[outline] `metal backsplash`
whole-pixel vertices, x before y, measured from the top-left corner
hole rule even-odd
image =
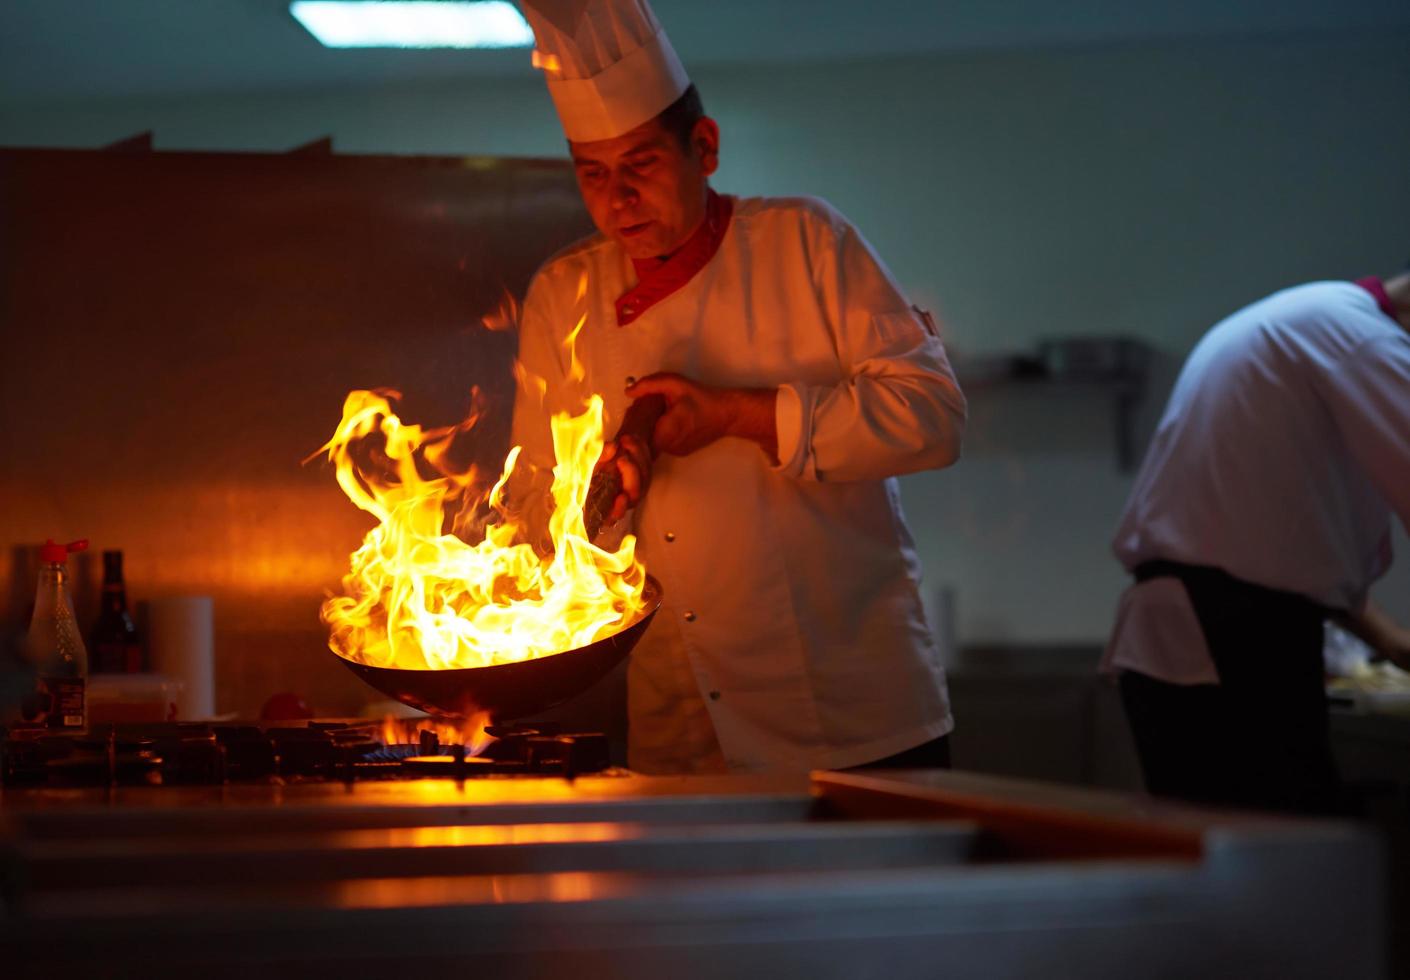
[[[441,425],[464,417],[474,384],[486,391],[491,409],[470,449],[478,461],[497,468],[506,449],[516,335],[486,330],[480,320],[510,292],[521,297],[533,270],[555,249],[591,230],[567,163],[504,159],[0,150],[0,329],[0,637],[11,645],[27,625],[40,542],[87,537],[94,551],[74,561],[80,618],[86,629],[96,612],[102,548],[122,548],[131,600],[189,592],[216,598],[217,709],[251,715],[277,690],[302,692],[321,714],[351,713],[376,696],[332,659],[317,609],[369,525],[321,462],[300,464],[332,435],[349,389],[384,385],[404,392],[403,418]]]

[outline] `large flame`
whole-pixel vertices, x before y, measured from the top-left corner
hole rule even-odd
[[[600,549],[586,539],[583,510],[593,469],[602,449],[603,404],[594,394],[580,415],[557,414],[550,420],[555,457],[548,528],[552,548],[545,554],[531,544],[530,530],[509,515],[503,501],[504,488],[519,458],[520,447],[510,450],[499,478],[487,494],[473,467],[459,472],[448,463],[451,441],[474,426],[476,412],[457,426],[433,429],[403,423],[391,408],[397,392],[358,390],[346,396],[341,424],[322,450],[335,465],[338,482],[352,502],[378,520],[352,556],[342,595],[328,598],[320,613],[331,629],[330,646],[339,656],[372,666],[411,669],[468,668],[528,660],[582,647],[631,625],[643,609],[644,569],[635,556],[635,539],[627,534],[614,552]],[[358,465],[352,451],[363,443],[380,453],[379,465]],[[482,529],[468,534],[469,514]]]

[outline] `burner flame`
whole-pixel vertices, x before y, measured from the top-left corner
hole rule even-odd
[[[466,756],[479,756],[496,739],[484,730],[492,723],[488,713],[480,712],[458,724],[446,719],[427,718],[399,718],[388,715],[384,717],[381,729],[382,743],[387,746],[402,745],[418,745],[422,740],[422,733],[429,733],[435,736],[439,747],[461,745],[465,747]]]

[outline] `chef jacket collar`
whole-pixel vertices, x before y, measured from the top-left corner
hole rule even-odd
[[[645,259],[631,259],[639,282],[618,298],[615,305],[618,326],[627,326],[650,308],[688,283],[716,254],[728,229],[732,215],[733,199],[708,188],[704,220],[681,247],[668,256]]]
[[[1355,280],[1355,284],[1370,292],[1375,299],[1380,310],[1392,319],[1398,319],[1396,306],[1389,296],[1380,277],[1369,276]]]

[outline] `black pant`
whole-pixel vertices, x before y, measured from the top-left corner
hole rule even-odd
[[[947,734],[909,749],[882,759],[852,767],[854,769],[897,769],[950,768],[950,748]]]
[[[1130,670],[1120,676],[1122,698],[1150,793],[1213,804],[1321,814],[1345,812],[1341,785],[1330,747],[1322,655],[1324,608],[1300,596],[1252,585],[1216,569],[1159,562],[1137,569],[1138,580],[1164,574],[1180,579],[1189,595],[1220,678],[1220,685],[1172,685]]]

